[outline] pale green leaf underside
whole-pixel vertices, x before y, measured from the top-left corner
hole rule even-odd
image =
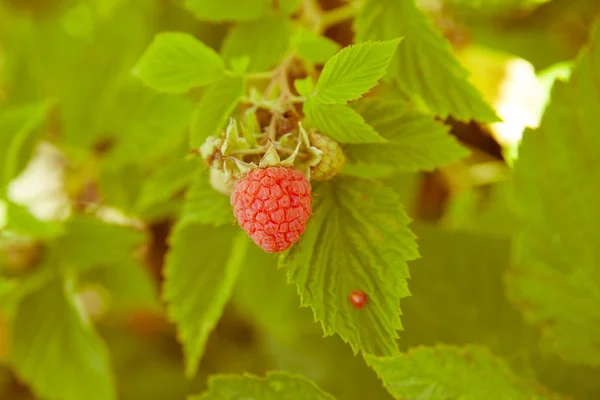
[[[542,393],[518,379],[503,361],[497,358],[487,350],[476,346],[459,347],[443,346],[413,348],[406,353],[388,357],[379,358],[371,356],[366,357],[367,361],[377,373],[390,393],[398,400],[410,399],[463,400],[528,400],[557,398]]]
[[[358,110],[368,123],[389,142],[379,144],[347,145],[344,150],[350,162],[355,163],[391,167],[400,171],[409,171],[430,170],[459,160],[469,155],[469,151],[458,143],[456,139],[450,135],[448,127],[441,123],[437,122],[430,116],[419,113],[409,104],[399,102],[369,101],[365,102],[359,106]]]
[[[312,100],[328,104],[342,104],[358,98],[377,84],[380,78],[384,75],[398,45],[401,40],[396,38],[388,41],[361,43],[349,46],[343,49],[326,62],[316,86],[316,92]]]
[[[217,80],[223,76],[225,69],[223,61],[215,51],[187,33],[175,32],[166,32],[157,34],[135,67],[134,73],[148,85],[156,90],[177,93],[183,93],[194,87],[204,85]]]
[[[191,397],[189,400],[237,400],[244,399],[277,400],[334,400],[334,397],[320,389],[316,384],[301,376],[280,372],[268,372],[266,377],[259,377],[248,374],[240,375],[217,375],[209,377],[209,389],[201,395]]]
[[[233,225],[235,221],[229,197],[218,192],[211,186],[209,179],[209,169],[201,169],[195,175],[191,184],[186,194],[186,199],[181,216],[181,224],[197,223],[217,226],[226,225]]]
[[[366,0],[356,18],[355,25],[358,40],[381,40],[405,37],[390,64],[389,75],[393,80],[407,95],[424,102],[433,113],[443,117],[452,116],[460,120],[478,120],[486,122],[497,121],[498,117],[489,105],[485,103],[482,96],[468,80],[467,72],[458,62],[452,54],[450,45],[434,27],[425,14],[416,8],[413,0]]]
[[[373,182],[356,179],[340,179],[317,188],[315,197],[317,201],[313,215],[302,238],[282,259],[281,265],[287,267],[289,281],[295,283],[301,296],[302,305],[312,307],[316,320],[321,322],[326,335],[337,333],[357,351],[380,355],[388,355],[396,351],[397,330],[401,329],[399,299],[410,295],[406,280],[409,276],[407,261],[419,258],[415,238],[407,226],[410,221],[405,212],[397,195],[391,190]],[[361,290],[368,295],[368,304],[362,309],[354,308],[347,297],[352,290]]]
[[[600,223],[600,190],[598,186],[600,179],[600,63],[600,30],[596,29],[593,44],[579,58],[568,83],[556,82],[550,102],[539,129],[525,132],[514,172],[515,196],[523,223],[523,231],[517,241],[516,260],[509,286],[515,303],[525,305],[522,309],[529,320],[541,326],[546,340],[566,359],[573,362],[600,365],[600,269],[600,248],[598,238],[598,227]]]
[[[233,227],[223,227],[219,228],[194,224],[180,224],[176,226],[170,241],[170,250],[166,259],[164,293],[164,298],[168,304],[168,315],[176,325],[179,339],[183,345],[187,377],[191,377],[195,375],[208,338],[221,316],[222,311],[230,296],[238,273],[243,263],[246,248],[248,241],[243,232]]]
[[[270,15],[259,20],[240,24],[234,27],[229,33],[225,39],[221,53],[225,61],[230,63],[234,59],[246,56],[250,59],[247,71],[251,73],[265,71],[273,68],[282,57],[288,48],[291,34],[291,30],[289,21],[280,16]]]
[[[239,100],[242,96],[244,92],[244,80],[241,76],[223,77],[223,78],[209,86],[204,94],[202,99],[195,112],[192,121],[190,144],[192,148],[199,148],[204,142],[208,136],[218,136],[220,129],[224,127],[230,115],[234,110]]]
[[[58,279],[54,279],[41,289],[25,297],[19,305],[13,327],[10,360],[18,375],[42,398],[61,400],[109,400],[116,399],[115,383],[109,363],[107,351],[103,342],[79,313],[74,304],[74,299],[71,292],[65,290],[63,282]]]
[[[248,21],[258,19],[267,12],[271,4],[270,0],[185,0],[185,7],[200,20],[206,20],[219,22],[222,21]]]
[[[386,141],[373,127],[366,123],[363,117],[356,111],[347,105],[341,104],[325,104],[316,102],[309,100],[304,105],[304,111],[310,123],[322,133],[332,138],[341,143],[382,143]]]

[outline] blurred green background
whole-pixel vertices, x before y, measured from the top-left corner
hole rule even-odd
[[[27,176],[9,188],[13,200],[29,206],[38,215],[58,219],[72,207],[113,221],[133,216],[147,226],[148,243],[141,251],[146,269],[138,276],[91,276],[94,285],[80,287],[79,299],[109,346],[121,400],[182,399],[203,389],[207,375],[219,372],[251,372],[262,375],[266,370],[279,369],[304,375],[340,399],[390,399],[373,372],[337,336],[324,338],[309,309],[301,309],[294,287],[285,285],[285,272],[276,269],[276,259],[253,247],[225,314],[209,341],[197,378],[185,379],[180,347],[155,298],[160,281],[167,236],[196,165],[184,159],[187,152],[187,128],[201,89],[183,97],[154,93],[131,75],[132,67],[156,32],[173,30],[189,32],[217,50],[231,25],[197,21],[175,0],[0,0],[0,109],[14,107],[49,109],[48,124],[39,123],[17,173],[27,167]],[[493,127],[449,121],[456,136],[473,150],[472,158],[433,173],[395,176],[388,181],[405,199],[423,258],[410,264],[412,297],[402,301],[404,331],[399,342],[403,349],[419,345],[480,343],[506,359],[519,375],[536,379],[551,389],[581,399],[600,399],[600,369],[570,366],[550,352],[536,329],[526,324],[521,315],[506,299],[504,280],[510,260],[510,238],[516,223],[502,194],[507,165],[515,156],[515,146],[525,126],[536,125],[553,78],[568,73],[569,63],[587,39],[593,17],[600,9],[598,0],[555,0],[532,6],[530,1],[428,1],[420,2],[453,45],[457,55],[471,72],[473,81],[506,121]],[[16,378],[6,364],[7,337],[0,314],[0,400],[34,399],[26,385]],[[344,45],[352,40],[352,30],[344,24],[332,28],[327,34]],[[11,139],[0,134],[0,158]],[[340,2],[322,1],[325,7],[334,7]],[[27,273],[17,268],[10,274]]]

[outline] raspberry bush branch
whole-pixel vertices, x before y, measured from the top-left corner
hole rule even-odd
[[[397,35],[380,40],[359,42],[340,50],[338,44],[323,36],[326,28],[352,18],[359,11],[351,4],[324,12],[317,1],[305,0],[295,18],[274,23],[273,18],[288,18],[269,16],[261,26],[274,30],[261,31],[263,41],[287,36],[287,47],[277,47],[278,60],[271,65],[253,63],[253,57],[264,57],[264,47],[246,40],[235,27],[225,41],[225,50],[246,48],[245,60],[229,59],[235,70],[227,70],[206,89],[198,110],[218,114],[218,118],[197,112],[194,125],[205,129],[192,131],[193,152],[199,155],[210,172],[199,175],[189,191],[184,214],[174,231],[179,232],[190,224],[222,224],[227,214],[254,243],[268,253],[281,253],[280,264],[287,268],[289,282],[296,285],[303,305],[311,308],[326,334],[339,334],[355,351],[376,356],[395,354],[397,330],[401,329],[399,300],[407,295],[408,262],[419,257],[414,236],[407,226],[410,221],[395,193],[373,180],[343,177],[348,150],[366,149],[370,155],[355,158],[377,164],[379,152],[400,148],[410,158],[414,147],[401,145],[403,138],[389,134],[390,124],[367,121],[362,110],[369,101],[364,97],[380,84],[385,91],[386,74],[403,39]],[[416,169],[424,169],[462,157],[465,153],[429,115],[412,115],[428,132],[418,132],[415,138],[428,138],[433,130],[436,140],[431,154],[443,154],[445,158],[415,156],[421,163]],[[171,314],[178,326],[187,349],[202,349],[197,344],[206,340],[193,335],[183,292],[169,298]],[[168,268],[167,286],[177,287],[178,269],[192,270],[194,266],[173,258]],[[206,307],[196,304],[205,324],[214,325],[217,314],[201,312]],[[203,351],[187,354],[193,372]],[[414,120],[400,120],[399,131],[414,129]],[[410,107],[406,103],[394,102],[392,115]],[[173,246],[181,253],[183,239],[174,236]],[[208,201],[213,203],[204,211],[197,208]],[[400,165],[402,156],[394,156],[394,162]],[[227,290],[235,279],[229,275]],[[243,67],[253,65],[253,70],[246,72]],[[422,147],[430,146],[430,142],[423,140]],[[446,146],[442,152],[435,146]]]
[[[493,169],[468,152],[448,131],[458,121],[494,121],[498,118],[469,80],[444,37],[414,0],[218,0],[71,2],[0,1],[0,75],[0,394],[60,400],[166,399],[187,397],[190,388],[210,370],[255,369],[260,375],[220,375],[210,378],[206,392],[195,399],[252,398],[333,398],[301,376],[263,371],[274,364],[283,369],[309,369],[322,388],[346,398],[385,399],[382,382],[394,398],[439,397],[485,399],[557,398],[550,393],[516,377],[502,361],[482,348],[449,346],[425,347],[399,352],[397,340],[403,323],[408,327],[402,347],[416,339],[461,341],[457,328],[474,340],[524,355],[526,372],[561,386],[568,363],[578,364],[574,397],[598,393],[597,370],[583,366],[600,366],[599,335],[596,227],[600,222],[597,160],[599,35],[575,62],[570,81],[557,84],[540,128],[526,133],[512,172],[502,159]],[[418,204],[444,181],[452,199],[433,229],[416,226],[425,260],[415,265],[411,286],[416,298],[407,303],[409,266],[419,255],[406,203],[405,174],[415,175],[429,170]],[[455,226],[507,236],[517,246],[506,296],[500,278],[507,260],[507,238],[489,240],[439,230]],[[544,346],[512,329],[522,317],[504,300],[510,300],[540,332]],[[497,189],[516,195],[520,220],[512,225],[503,221],[512,211],[497,195]],[[536,36],[553,43],[545,28],[532,27],[520,45],[524,55]],[[532,7],[527,14],[513,13],[524,22],[539,17],[534,0],[498,1]],[[470,2],[445,0],[436,15],[446,25],[449,8]],[[564,28],[550,6],[541,8],[548,25]],[[584,40],[590,14],[577,19],[577,42]],[[506,209],[478,209],[484,195]],[[506,178],[503,169],[517,186],[488,186]],[[47,188],[24,197],[24,186]],[[508,41],[519,31],[503,25]],[[488,336],[482,318],[499,332]],[[59,203],[43,213],[46,199]],[[534,347],[554,352],[557,357],[540,354]],[[131,371],[130,361],[135,358],[142,368]],[[476,196],[464,187],[483,186]],[[560,42],[558,54],[573,54]],[[481,268],[481,256],[495,262]],[[453,199],[457,188],[467,197]],[[158,287],[166,305],[158,305]],[[323,341],[323,333],[340,337]],[[184,354],[171,341],[179,339]],[[176,325],[176,336],[165,319]],[[184,8],[200,21],[191,21]]]

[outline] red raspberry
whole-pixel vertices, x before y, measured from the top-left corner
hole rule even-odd
[[[284,167],[267,167],[253,170],[235,184],[231,197],[234,213],[240,225],[258,246],[262,247],[267,252],[280,252],[287,249],[298,240],[304,231],[311,212],[312,203],[311,190],[311,185],[300,171]]]

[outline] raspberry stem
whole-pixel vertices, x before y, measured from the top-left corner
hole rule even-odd
[[[309,28],[314,32],[320,35],[328,28],[334,25],[341,23],[354,17],[357,11],[357,7],[353,4],[346,5],[327,11],[322,10],[318,0],[304,0],[303,5],[303,15]]]
[[[250,80],[263,80],[272,79],[275,70],[270,70],[272,71],[268,71],[256,73],[247,74],[245,75],[245,79]]]

